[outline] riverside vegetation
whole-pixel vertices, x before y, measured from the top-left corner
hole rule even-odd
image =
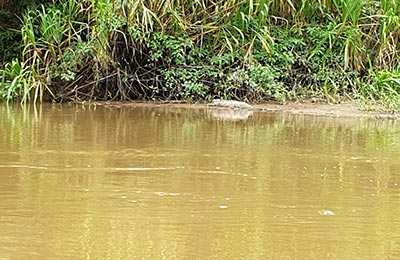
[[[17,1],[6,0],[0,3],[0,86],[0,99],[7,100],[63,102],[89,100],[210,100],[214,98],[231,99],[252,102],[271,100],[283,103],[289,100],[300,100],[314,98],[335,102],[350,98],[365,104],[381,104],[388,110],[398,110],[400,106],[400,42],[400,2],[396,0],[228,0],[69,0],[65,1],[49,0],[33,0]]]

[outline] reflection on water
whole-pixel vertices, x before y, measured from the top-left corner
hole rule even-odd
[[[254,115],[252,110],[244,109],[234,109],[218,108],[212,107],[207,109],[207,114],[214,118],[218,120],[236,121],[247,120],[250,116]]]
[[[397,121],[381,121],[359,118],[320,117],[279,113],[255,113],[246,120],[215,120],[215,116],[202,109],[163,107],[90,108],[76,105],[46,105],[35,107],[25,107],[0,105],[0,246],[0,259],[266,259],[396,259],[400,257],[400,217],[400,129]]]

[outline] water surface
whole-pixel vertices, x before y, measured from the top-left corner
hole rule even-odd
[[[357,118],[309,116],[280,113],[235,113],[196,108],[159,106],[115,107],[92,107],[73,105],[8,106],[0,104],[0,259],[296,259],[400,259],[400,129],[399,122]]]

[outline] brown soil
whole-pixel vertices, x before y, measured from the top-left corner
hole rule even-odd
[[[271,111],[279,111],[296,114],[322,115],[327,116],[335,116],[358,117],[376,117],[378,113],[364,111],[360,110],[356,104],[352,103],[337,104],[315,103],[290,103],[285,105],[271,104],[265,104],[255,105],[254,108],[257,109]]]
[[[367,111],[361,110],[357,104],[351,102],[338,104],[316,103],[307,102],[309,103],[290,103],[282,105],[273,103],[253,104],[253,112],[281,112],[295,114],[330,116],[341,117],[359,117],[385,119],[400,119],[400,114],[396,113],[383,113],[375,111]],[[95,105],[98,105],[112,108],[133,106],[138,107],[168,107],[189,108],[196,109],[207,108],[206,104],[199,103],[193,104],[182,102],[96,102]],[[231,109],[229,108],[216,108],[219,109]]]

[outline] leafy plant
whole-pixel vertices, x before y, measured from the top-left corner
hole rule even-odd
[[[14,8],[9,0],[0,3],[6,14],[28,8],[21,16],[21,23],[13,26],[13,30],[5,29],[5,22],[0,21],[0,39],[6,51],[2,51],[1,83],[0,92],[3,99],[72,101],[88,99],[119,100],[144,99],[210,99],[216,96],[231,99],[242,99],[254,102],[272,99],[281,103],[291,98],[320,96],[331,102],[339,102],[343,96],[352,96],[369,100],[379,100],[393,108],[396,106],[399,57],[400,1],[325,0],[299,1],[265,0],[239,1],[174,0],[120,1],[98,0],[54,0],[20,1]],[[4,44],[20,38],[19,47]]]

